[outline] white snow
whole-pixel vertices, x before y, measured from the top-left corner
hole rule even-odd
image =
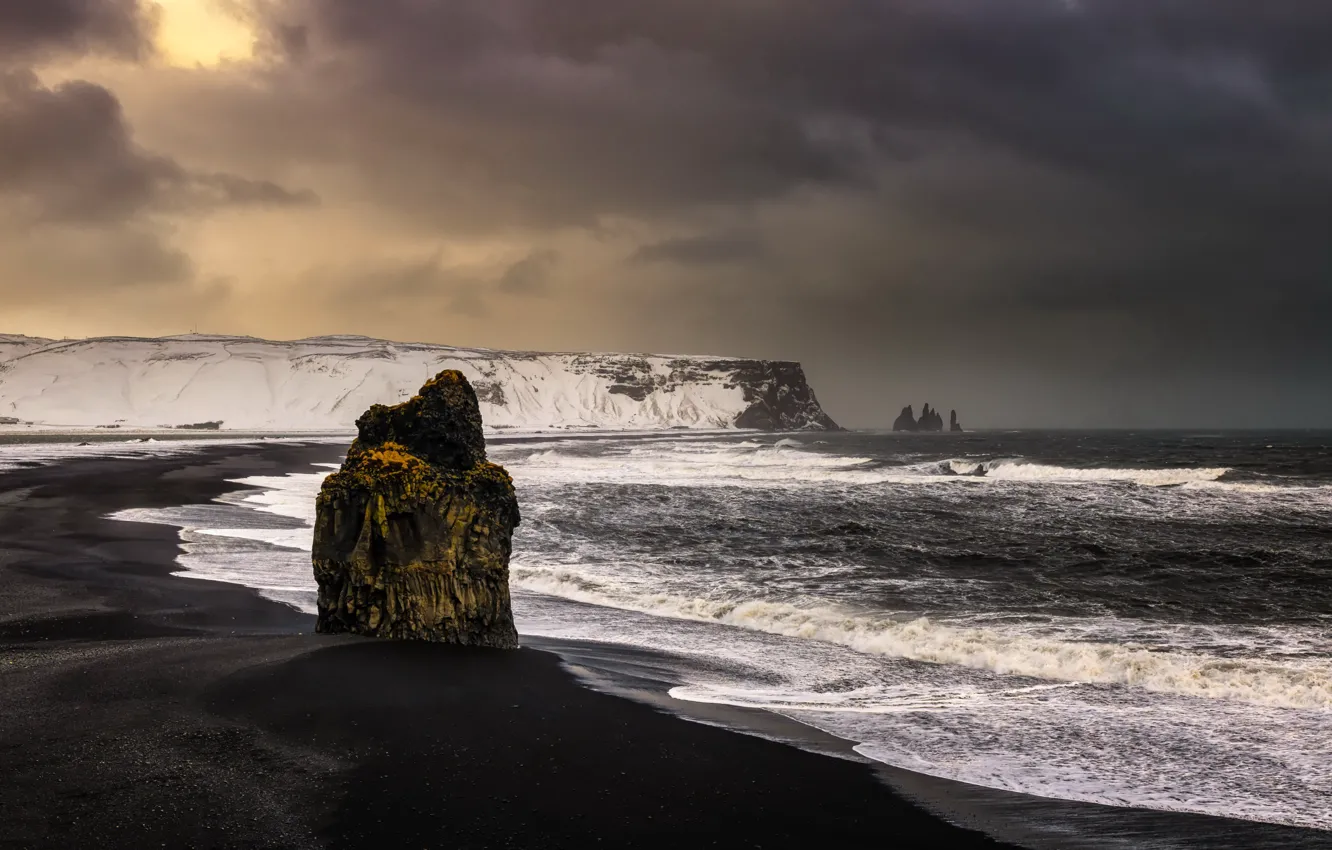
[[[48,339],[8,334],[0,334],[0,363],[51,343]]]
[[[372,403],[394,404],[411,397],[427,378],[448,367],[462,371],[476,387],[488,429],[588,428],[633,430],[672,428],[730,428],[748,405],[733,373],[747,361],[685,356],[509,352],[389,341],[353,336],[327,336],[295,341],[269,341],[248,337],[193,335],[162,338],[107,337],[82,340],[50,340],[0,334],[0,421],[15,419],[44,428],[87,428],[116,425],[126,428],[155,428],[221,421],[223,430],[347,430]],[[620,375],[633,375],[629,383],[651,387],[641,402],[624,392]]]

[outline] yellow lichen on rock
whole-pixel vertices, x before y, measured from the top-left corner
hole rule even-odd
[[[504,468],[486,461],[479,411],[472,388],[461,373],[447,370],[425,384],[419,395],[395,407],[373,405],[358,422],[359,433],[341,469],[327,479],[318,497],[313,566],[320,591],[317,630],[504,647],[517,646],[508,590],[508,566],[513,528],[520,522],[513,482]]]

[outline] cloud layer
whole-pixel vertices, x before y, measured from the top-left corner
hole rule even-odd
[[[134,3],[33,2],[0,9],[0,28],[30,71],[10,69],[0,92],[0,270],[8,281],[78,278],[89,293],[175,279],[195,295],[154,311],[146,332],[206,305],[218,328],[286,336],[337,330],[511,347],[693,350],[803,359],[833,412],[854,424],[886,423],[901,404],[930,401],[994,424],[1314,424],[1332,421],[1332,403],[1321,390],[1332,355],[1332,243],[1323,233],[1332,217],[1332,17],[1314,0],[1257,6],[1237,0],[685,0],[668,3],[517,0],[232,0],[256,35],[255,60],[205,69],[167,69],[151,58],[152,10]],[[11,237],[25,227],[81,240],[81,257],[107,256],[104,281]],[[102,76],[51,84],[39,73],[59,56],[100,56]]]
[[[151,35],[154,20],[150,9],[133,0],[6,0],[0,7],[0,55],[14,59],[31,58],[50,53],[108,53],[131,59],[141,58],[151,52]]]

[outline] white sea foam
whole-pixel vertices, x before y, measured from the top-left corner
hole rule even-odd
[[[728,626],[714,621],[672,619],[626,610],[568,602],[516,588],[513,600],[521,634],[611,642],[655,652],[648,674],[678,681],[670,694],[679,699],[772,710],[859,744],[855,749],[877,761],[977,785],[1070,800],[1210,814],[1321,828],[1332,826],[1332,775],[1322,768],[1332,757],[1326,710],[1278,708],[1222,699],[1202,699],[1097,684],[1043,683],[959,666],[930,664],[847,650],[839,645]]]
[[[676,698],[774,710],[859,743],[857,751],[877,761],[973,784],[1041,796],[1103,804],[1202,813],[1325,829],[1332,823],[1332,782],[1323,766],[1331,755],[1323,712],[1264,709],[1220,701],[1191,701],[1154,695],[1112,694],[1077,685],[1018,688],[964,684],[910,688],[874,686],[845,691],[792,693],[800,702],[789,706],[782,688],[756,688],[735,684],[699,683],[672,689]]]
[[[211,447],[252,445],[261,441],[265,443],[297,443],[346,442],[346,437],[310,436],[230,436],[211,438],[158,439],[153,437],[118,440],[85,441],[83,435],[73,434],[65,441],[55,441],[0,443],[0,471],[28,466],[45,466],[73,461],[104,458],[117,459],[142,459],[178,456],[197,453]]]
[[[1188,483],[1216,481],[1228,472],[1227,468],[1132,469],[1112,468],[1071,468],[1031,463],[1008,462],[999,464],[987,470],[986,477],[998,481],[1025,481],[1058,483],[1125,482],[1148,486],[1174,486]]]
[[[658,616],[707,621],[785,636],[839,644],[860,652],[989,671],[998,674],[1068,682],[1109,684],[1186,696],[1223,699],[1280,707],[1332,709],[1332,661],[1233,659],[1147,650],[1114,644],[1081,642],[1034,637],[1016,629],[960,627],[919,617],[907,619],[854,612],[830,606],[800,606],[784,602],[687,598],[635,588],[608,586],[575,571],[514,566],[513,579],[522,588],[583,602],[637,611]]]
[[[1138,484],[1144,486],[1174,486],[1215,481],[1231,471],[1225,467],[1201,468],[1135,469],[1131,468],[1088,468],[1066,467],[1030,462],[1019,459],[976,460],[962,459],[951,459],[937,464],[937,469],[946,474],[981,477],[991,481],[1013,481],[1064,484],[1118,482]]]
[[[175,456],[195,453],[212,446],[249,444],[255,441],[247,438],[191,439],[160,440],[153,438],[87,442],[73,435],[67,442],[29,442],[0,444],[0,470],[13,469],[28,466],[44,466],[72,461],[104,458],[115,459],[137,459]]]
[[[216,537],[242,539],[265,543],[274,546],[308,553],[312,547],[312,530],[308,528],[290,529],[244,528],[201,528],[192,530],[194,534]]]
[[[242,494],[233,500],[238,503],[259,511],[302,520],[312,525],[314,518],[314,498],[328,473],[297,473],[284,476],[254,476],[231,480],[232,483],[263,489]],[[308,550],[311,544],[307,539],[301,544]]]
[[[559,443],[537,449],[517,443],[498,449],[504,463],[513,465],[519,480],[534,484],[567,482],[656,484],[664,486],[763,486],[780,487],[828,484],[867,486],[886,484],[921,485],[1018,483],[1060,485],[1121,483],[1150,487],[1221,485],[1216,489],[1246,490],[1251,486],[1218,481],[1231,470],[1223,467],[1146,469],[1065,467],[1011,459],[961,459],[905,465],[886,465],[871,458],[802,449],[798,441],[787,439],[772,443],[713,440],[626,446],[608,452],[594,453],[578,452],[576,445]]]
[[[537,484],[576,481],[584,483],[644,483],[686,487],[742,485],[775,486],[816,483],[870,483],[876,478],[886,480],[892,476],[876,476],[866,470],[873,464],[873,459],[806,452],[789,447],[750,442],[694,442],[662,446],[636,446],[609,454],[586,454],[570,449],[555,448],[530,452],[517,445],[497,454],[506,464],[512,465],[520,483]]]

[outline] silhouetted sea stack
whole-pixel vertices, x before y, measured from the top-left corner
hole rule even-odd
[[[909,405],[903,408],[893,425],[893,431],[901,431],[914,432],[919,430],[912,406]]]
[[[943,429],[943,419],[936,409],[932,409],[927,402],[922,411],[921,417],[918,423],[918,428],[921,431],[934,432],[941,432]]]
[[[893,424],[893,432],[941,432],[945,429],[942,417],[938,410],[925,403],[918,421],[914,416],[913,408],[909,405],[903,409]],[[959,432],[963,430],[957,420],[957,411],[953,410],[950,417],[950,432]]]
[[[950,412],[950,432],[959,433],[964,431],[958,420],[957,413],[955,409]]]
[[[327,478],[318,496],[313,552],[314,573],[319,587],[317,631],[506,648],[517,647],[508,583],[512,533],[521,519],[512,482],[505,469],[486,460],[482,423],[475,392],[461,372],[447,369],[425,384],[413,399],[395,406],[374,405],[357,420],[358,433],[340,470]]]

